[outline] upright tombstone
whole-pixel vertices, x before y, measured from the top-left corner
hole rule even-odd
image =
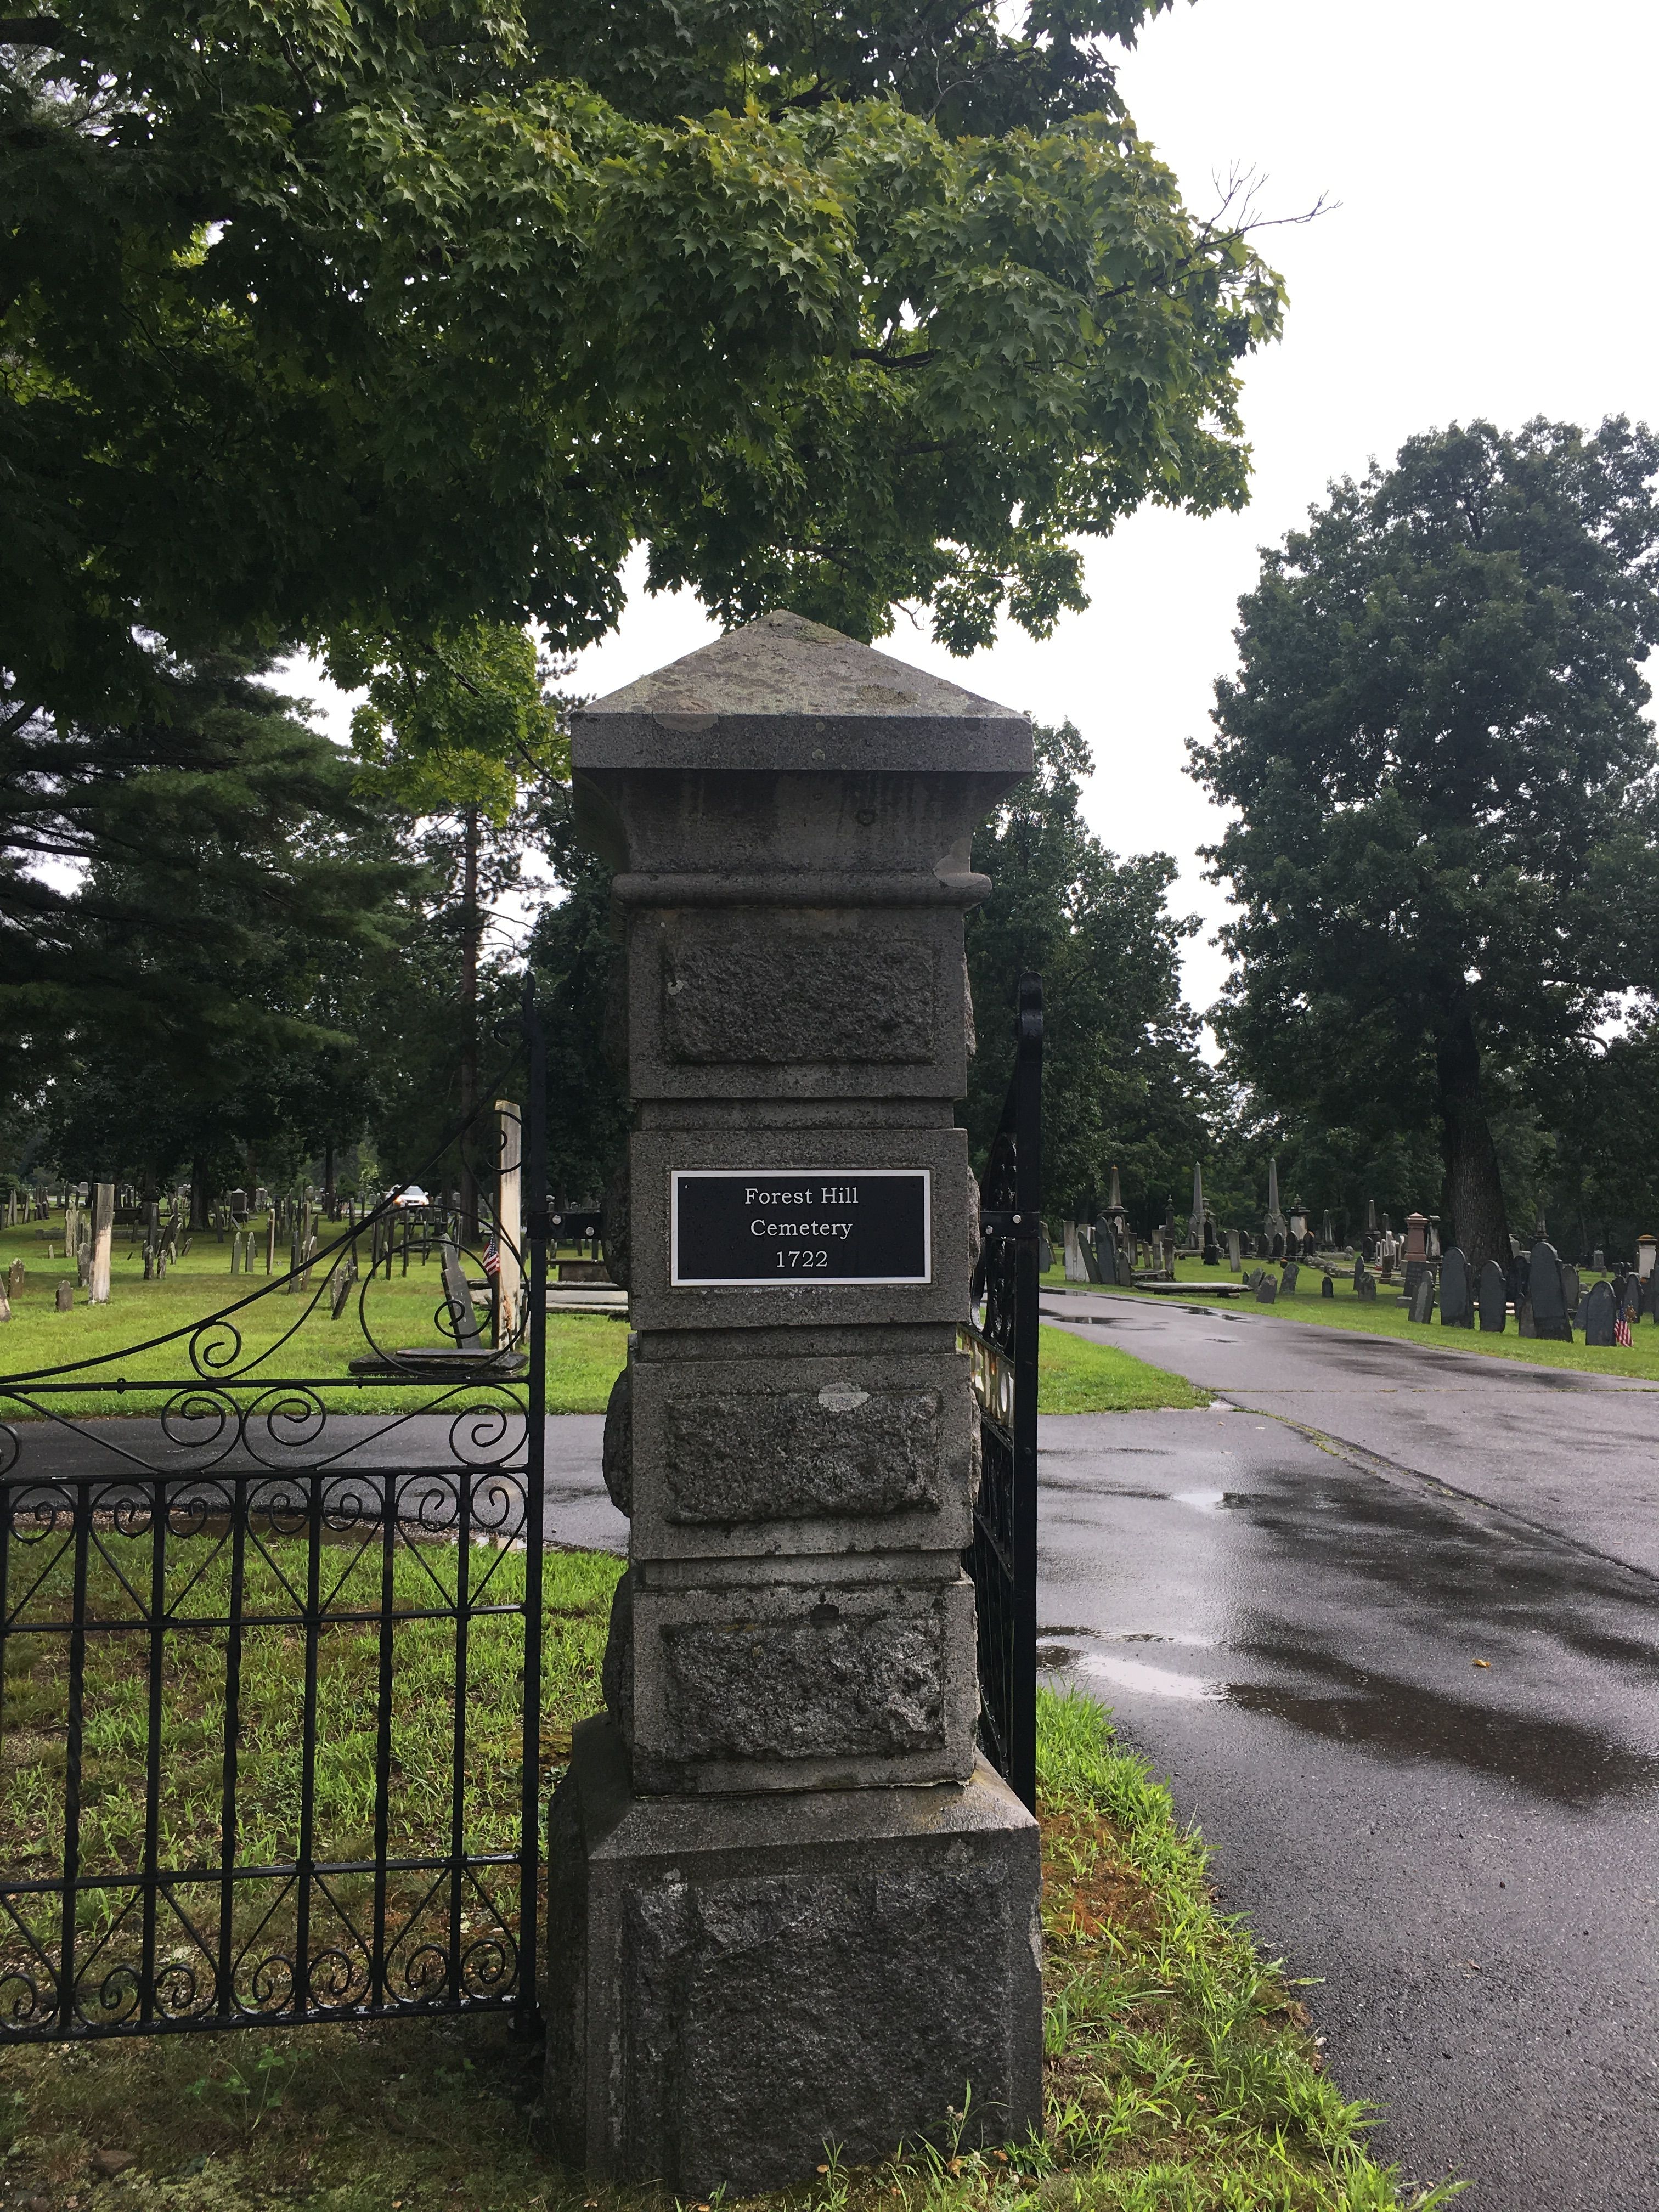
[[[1237,1228],[1226,1231],[1227,1263],[1231,1273],[1239,1274],[1242,1264],[1242,1248],[1240,1233]]]
[[[1571,1328],[1567,1315],[1560,1263],[1553,1248],[1542,1238],[1532,1247],[1528,1279],[1527,1301],[1530,1307],[1535,1335],[1541,1339],[1571,1341]]]
[[[1064,1279],[1068,1282],[1085,1282],[1088,1279],[1081,1253],[1078,1224],[1074,1220],[1067,1219],[1062,1222],[1064,1262]]]
[[[55,1292],[55,1310],[60,1314],[73,1310],[75,1285],[66,1279],[59,1281]]]
[[[969,1538],[977,1419],[957,1332],[967,1315],[977,1200],[953,1106],[966,1087],[968,1026],[963,915],[990,890],[967,860],[973,826],[1030,770],[1026,719],[793,615],[763,618],[572,716],[578,828],[611,864],[625,953],[629,1086],[634,1121],[610,1264],[631,1297],[629,1358],[606,1420],[605,1480],[632,1526],[603,1673],[607,1712],[580,1725],[550,1815],[547,2090],[555,2142],[598,2178],[660,2181],[680,2196],[742,2195],[811,2178],[830,2142],[856,2164],[916,2137],[969,2142],[1022,2137],[1040,2115],[1039,1862],[1034,1820],[977,1753],[975,1594],[961,1565]]]
[[[1296,1295],[1299,1277],[1299,1266],[1297,1261],[1293,1258],[1287,1261],[1283,1271],[1281,1288],[1285,1296]]]
[[[91,1228],[90,1255],[88,1276],[88,1304],[106,1304],[110,1299],[112,1249],[114,1204],[114,1185],[109,1182],[100,1182],[94,1187]]]
[[[1426,1325],[1431,1320],[1435,1300],[1435,1279],[1425,1265],[1410,1293],[1410,1317],[1413,1323]]]
[[[1404,1258],[1404,1296],[1413,1301],[1421,1280],[1428,1274],[1427,1216],[1413,1212],[1407,1218]]]
[[[1328,1273],[1322,1274],[1320,1292],[1322,1299],[1334,1299],[1335,1296],[1334,1278]]]
[[[1279,1292],[1278,1279],[1264,1269],[1259,1273],[1254,1293],[1258,1303],[1272,1304],[1276,1301]]]
[[[1570,1322],[1576,1319],[1582,1295],[1582,1285],[1577,1269],[1570,1263],[1563,1262],[1560,1269],[1563,1301],[1565,1315]]]
[[[1479,1292],[1480,1328],[1484,1333],[1504,1333],[1506,1327],[1509,1300],[1509,1284],[1504,1271],[1495,1260],[1489,1259],[1484,1265],[1480,1273]]]
[[[1614,1328],[1617,1316],[1617,1299],[1610,1284],[1604,1280],[1594,1285],[1585,1297],[1583,1310],[1585,1344],[1590,1346],[1610,1347],[1615,1343]]]
[[[1377,1295],[1377,1279],[1368,1273],[1361,1273],[1356,1282],[1356,1292],[1361,1302],[1375,1302]]]
[[[1355,1289],[1357,1292],[1362,1282],[1367,1279],[1366,1255],[1362,1252],[1356,1255],[1352,1278]]]
[[[1100,1283],[1104,1286],[1117,1286],[1123,1279],[1116,1242],[1110,1220],[1103,1214],[1097,1218],[1095,1228],[1095,1251]]]
[[[1440,1316],[1443,1326],[1473,1328],[1474,1317],[1471,1280],[1467,1260],[1460,1246],[1453,1245],[1444,1255],[1441,1265],[1439,1284]]]
[[[497,1099],[495,1109],[499,1118],[496,1202],[497,1255],[495,1304],[495,1344],[497,1350],[510,1347],[520,1320],[524,1284],[522,1201],[521,1192],[523,1141],[521,1109],[516,1103]],[[405,1222],[405,1272],[407,1265],[407,1225]]]
[[[1638,1275],[1644,1282],[1655,1273],[1656,1254],[1659,1252],[1659,1243],[1651,1234],[1644,1233],[1638,1240]]]
[[[1221,1251],[1218,1242],[1216,1226],[1212,1217],[1206,1214],[1204,1221],[1201,1255],[1202,1264],[1208,1268],[1217,1268],[1221,1263]]]

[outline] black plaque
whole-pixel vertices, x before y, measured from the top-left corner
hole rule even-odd
[[[834,1169],[672,1170],[671,1283],[676,1286],[775,1287],[848,1281],[888,1285],[926,1285],[931,1282],[930,1173],[926,1170]]]

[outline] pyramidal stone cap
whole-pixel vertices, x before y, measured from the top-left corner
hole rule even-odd
[[[648,769],[708,771],[903,772],[933,771],[1023,776],[1033,765],[1030,718],[801,617],[781,611],[769,614],[572,714],[573,764],[579,770]]]

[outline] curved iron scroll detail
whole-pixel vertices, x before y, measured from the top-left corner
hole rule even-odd
[[[0,1735],[5,1795],[31,1818],[0,1826],[0,2043],[505,2008],[528,2027],[536,2021],[547,1246],[541,1030],[526,998],[531,1100],[524,1130],[528,1235],[495,1242],[520,1261],[524,1296],[507,1343],[476,1360],[414,1362],[377,1343],[366,1267],[358,1300],[375,1380],[395,1385],[392,1412],[362,1412],[364,1376],[284,1375],[282,1352],[329,1291],[331,1263],[392,1251],[390,1201],[298,1268],[190,1327],[48,1374],[0,1378],[0,1662],[8,1698],[27,1685],[31,1726]],[[179,1345],[185,1375],[121,1385],[141,1421],[78,1420],[63,1408],[138,1351]],[[274,1345],[249,1346],[248,1310],[287,1291],[295,1299]],[[488,1273],[451,1216],[423,1225],[451,1237],[464,1278]],[[410,1698],[417,1685],[437,1725],[419,1741],[409,1733]],[[522,1342],[531,1353],[506,1370],[493,1355]]]
[[[1000,1120],[980,1182],[981,1249],[971,1290],[979,1323],[965,1333],[980,1416],[980,1466],[975,1500],[973,1540],[963,1562],[975,1588],[980,1696],[980,1741],[987,1757],[1032,1810],[1036,1810],[1036,1453],[1042,1008],[1041,979],[1025,973],[1018,983],[1015,1062]]]

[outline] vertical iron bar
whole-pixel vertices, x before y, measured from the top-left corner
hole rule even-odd
[[[539,2022],[538,1954],[544,1499],[546,1291],[550,1224],[547,1207],[545,1054],[532,978],[526,981],[524,1024],[529,1072],[524,1170],[528,1183],[528,1391],[523,1529],[525,1549],[522,1719],[522,1767],[518,1983],[513,2020],[516,2033],[533,2034]]]
[[[321,1568],[323,1478],[319,1470],[313,1469],[306,1478],[311,1486],[307,1520],[308,1553],[306,1606],[300,1826],[296,1854],[297,1899],[292,2013],[303,2018],[311,2010],[310,1966],[310,1926],[314,1842],[314,1807]]]
[[[246,1543],[249,1504],[247,1477],[233,1476],[233,1520],[222,1784],[220,1893],[216,2010],[222,2021],[229,2021],[234,2012],[235,1863],[237,1844],[240,1692],[246,1576]]]
[[[154,2018],[155,1948],[159,1875],[159,1841],[164,1675],[167,1498],[165,1478],[158,1474],[154,1482],[151,1510],[151,1561],[148,1665],[148,1732],[145,1774],[145,1820],[143,1844],[142,1942],[138,2017],[146,2027]]]
[[[457,1474],[458,1499],[455,1666],[454,1669],[450,1834],[449,1996],[456,2004],[461,2001],[462,1879],[465,1842],[465,1754],[470,1625],[471,1554],[472,1538],[473,1474],[463,1465]]]
[[[75,1539],[66,1759],[65,1814],[58,2002],[58,2033],[68,2035],[73,2028],[76,1975],[76,1917],[80,1856],[80,1832],[88,1569],[92,1512],[90,1483],[83,1480],[76,1486]]]
[[[1043,1000],[1040,977],[1028,972],[1019,981],[1016,1078],[1016,1208],[1023,1231],[1016,1243],[1017,1284],[1014,1364],[1012,1553],[1014,1571],[1012,1675],[1008,1780],[1030,1810],[1036,1810],[1037,1425],[1039,1297],[1039,1231],[1042,1185],[1041,1091]]]
[[[398,1505],[397,1474],[390,1471],[384,1476],[380,1613],[379,1626],[377,1737],[375,1769],[374,1911],[369,2003],[375,2008],[386,2002],[386,1861],[389,1844],[389,1795],[392,1748],[393,1599]]]

